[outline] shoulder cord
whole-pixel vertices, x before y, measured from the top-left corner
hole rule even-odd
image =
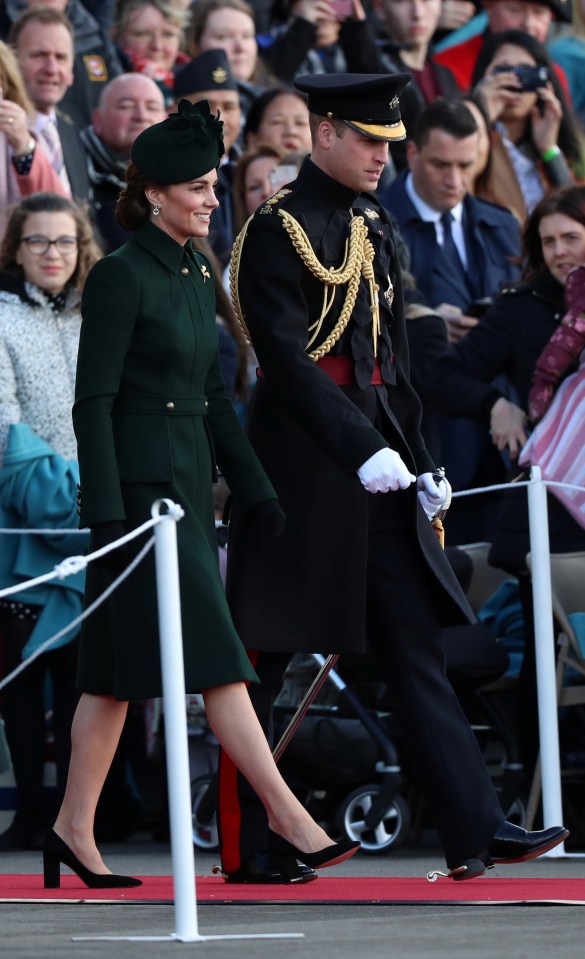
[[[325,285],[322,311],[319,318],[309,329],[312,335],[306,347],[307,351],[314,342],[333,303],[335,287],[346,283],[348,288],[338,321],[329,335],[318,348],[308,354],[315,362],[329,352],[347,328],[356,300],[360,282],[362,276],[367,279],[370,290],[370,310],[372,314],[372,334],[374,355],[377,355],[377,342],[380,330],[378,295],[379,288],[375,281],[373,266],[374,249],[367,235],[367,229],[363,217],[352,217],[349,236],[346,242],[343,263],[339,268],[325,268],[316,256],[305,232],[296,219],[282,209],[279,214],[295,248],[309,272]],[[238,292],[238,278],[242,246],[250,222],[251,216],[234,242],[230,263],[230,292],[238,321],[247,339],[251,344],[251,338],[242,313]]]

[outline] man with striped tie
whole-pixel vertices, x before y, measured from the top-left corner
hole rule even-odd
[[[48,8],[29,9],[13,25],[10,36],[28,94],[36,110],[36,119],[34,130],[40,144],[47,154],[64,187],[75,200],[82,201],[89,196],[89,184],[85,154],[74,123],[67,114],[59,110],[59,105],[73,81],[73,32],[69,20],[59,11]]]

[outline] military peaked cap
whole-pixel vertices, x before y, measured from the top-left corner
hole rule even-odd
[[[177,68],[175,72],[174,93],[176,97],[188,96],[206,91],[219,90],[237,90],[237,83],[232,72],[224,49],[210,49]]]
[[[399,95],[411,78],[409,74],[348,74],[303,75],[294,80],[294,87],[308,95],[308,107],[310,112],[325,117],[342,120],[346,125],[367,137],[378,140],[403,140],[407,135],[400,115]]]

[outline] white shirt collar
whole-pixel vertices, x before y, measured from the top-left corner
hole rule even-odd
[[[409,172],[406,178],[405,185],[405,189],[418,214],[423,221],[436,223],[440,220],[442,213],[434,209],[422,199],[416,191],[414,187],[411,173]],[[463,213],[463,204],[461,201],[450,211],[456,223],[461,225]]]

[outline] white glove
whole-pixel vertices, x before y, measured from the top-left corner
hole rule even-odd
[[[416,481],[416,477],[411,474],[398,453],[390,448],[383,448],[370,457],[357,471],[360,480],[367,491],[371,493],[393,491],[406,488]]]
[[[433,519],[441,509],[448,508],[451,500],[451,487],[445,477],[441,478],[438,484],[435,481],[431,472],[427,472],[418,476],[417,481],[418,498],[429,520]]]

